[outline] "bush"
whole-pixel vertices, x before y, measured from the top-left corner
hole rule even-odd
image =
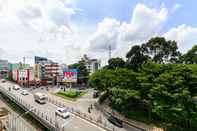
[[[72,98],[76,98],[76,97],[80,96],[81,93],[76,91],[72,91],[64,92],[61,91],[57,93],[58,95],[65,96]]]

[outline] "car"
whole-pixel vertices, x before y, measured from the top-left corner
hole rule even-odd
[[[97,98],[100,94],[100,92],[99,91],[95,91],[93,94],[93,98]]]
[[[64,118],[68,118],[70,115],[70,114],[67,110],[66,108],[57,108],[57,111],[56,109],[55,114],[59,116]]]
[[[2,79],[1,82],[4,83],[7,81],[4,79]]]
[[[27,90],[22,90],[21,94],[24,95],[28,95],[29,94]]]
[[[18,85],[14,85],[13,88],[15,90],[20,90],[20,86]]]
[[[123,128],[123,122],[119,119],[114,116],[110,115],[110,118],[109,116],[108,121],[120,128]]]

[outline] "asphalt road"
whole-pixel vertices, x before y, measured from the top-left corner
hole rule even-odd
[[[57,121],[62,128],[67,131],[102,131],[103,129],[93,124],[78,117],[72,114],[71,114],[69,118],[65,119],[61,118],[62,117],[57,116]],[[50,103],[42,104],[42,105],[34,101],[33,94],[29,93],[31,94],[24,96],[21,94],[21,90],[13,90],[12,88],[11,92],[22,99],[26,102],[30,104],[38,109],[42,112],[46,114],[49,117],[54,119],[55,121],[55,111],[57,108],[58,107]],[[9,87],[12,87],[13,84],[9,82],[5,82],[7,83],[0,83],[1,89],[2,87],[7,90],[8,90]]]

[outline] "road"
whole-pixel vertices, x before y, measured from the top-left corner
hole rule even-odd
[[[38,109],[42,112],[43,112],[49,117],[54,119],[55,121],[55,116],[59,125],[67,131],[102,131],[104,130],[91,123],[80,118],[79,117],[72,114],[71,115],[69,118],[65,119],[62,118],[58,116],[56,118],[55,113],[55,111],[57,108],[58,107],[50,103],[43,104],[41,105],[34,101],[33,94],[29,93],[31,94],[25,96],[21,95],[21,91],[19,90],[13,90],[12,88],[11,92],[15,95],[19,97],[25,101],[26,102],[30,104]],[[10,86],[11,88],[13,85],[13,84],[9,82],[5,82],[7,83],[0,83],[1,88],[8,90]]]

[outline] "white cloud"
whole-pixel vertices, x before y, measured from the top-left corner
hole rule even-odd
[[[182,7],[182,5],[177,3],[177,4],[174,5],[171,10],[172,13],[176,12],[178,9]]]
[[[121,25],[120,30],[121,39],[126,40],[124,41],[144,40],[154,35],[157,35],[159,32],[161,28],[163,23],[166,21],[168,12],[166,8],[163,7],[159,10],[157,10],[153,8],[149,8],[143,4],[137,4],[133,12],[132,18],[130,23],[127,23],[125,22]]]
[[[193,27],[185,25],[180,25],[180,26],[170,29],[169,31],[164,34],[164,38],[165,37],[168,39],[177,41],[180,51],[185,52],[186,52],[188,48],[189,49],[195,44],[197,44],[197,27]]]
[[[64,51],[64,47],[66,43],[65,42],[67,38],[66,36],[69,35],[70,38],[72,38],[72,33],[70,30],[71,17],[77,13],[77,9],[75,4],[75,0],[15,0],[0,0],[0,42],[1,40],[0,46],[9,54],[3,57],[12,61],[19,61],[23,56],[42,55],[49,57],[51,57],[55,59],[55,55],[57,55],[57,59],[62,60],[69,55]]]
[[[91,37],[90,40],[90,49],[93,50],[102,51],[110,48],[109,47],[110,45],[112,49],[115,49],[117,45],[119,32],[118,29],[119,31],[120,22],[116,21],[118,20],[107,18],[105,18],[102,22],[98,23],[97,30]]]
[[[160,8],[162,9],[157,10],[153,8],[148,8],[146,5],[142,4],[137,4],[133,12],[131,20],[129,23],[125,22],[122,23],[114,19],[105,18],[103,21],[98,24],[96,33],[93,34],[90,40],[90,45],[91,49],[98,50],[108,50],[110,44],[113,50],[115,50],[119,45],[117,44],[121,44],[127,42],[131,42],[142,41],[147,39],[154,35],[158,35],[162,26],[162,24],[166,21],[167,17],[168,11],[165,7]]]
[[[80,32],[81,26],[72,25],[72,17],[76,15],[79,9],[76,8],[75,0],[5,0],[0,0],[0,46],[2,49],[3,55],[1,52],[0,57],[8,59],[12,61],[21,61],[23,56],[31,58],[35,55],[40,55],[48,57],[58,61],[63,61],[67,63],[76,62],[85,52],[91,56],[102,59],[105,62],[108,58],[108,49],[110,45],[113,51],[111,56],[125,56],[125,54],[130,48],[131,44],[138,44],[148,40],[151,36],[161,35],[162,29],[162,25],[167,21],[168,15],[168,10],[163,6],[157,9],[155,8],[150,8],[143,4],[137,4],[133,11],[131,19],[128,23],[125,21],[121,22],[113,18],[105,18],[97,24],[96,32],[88,32],[89,24],[82,28],[87,30],[84,32]],[[186,49],[197,43],[196,37],[197,35],[197,28],[184,25],[182,25],[171,29],[162,36],[168,37],[166,38],[177,40],[182,49]],[[176,9],[180,8],[180,5],[175,5]],[[127,13],[122,15],[128,15]]]

